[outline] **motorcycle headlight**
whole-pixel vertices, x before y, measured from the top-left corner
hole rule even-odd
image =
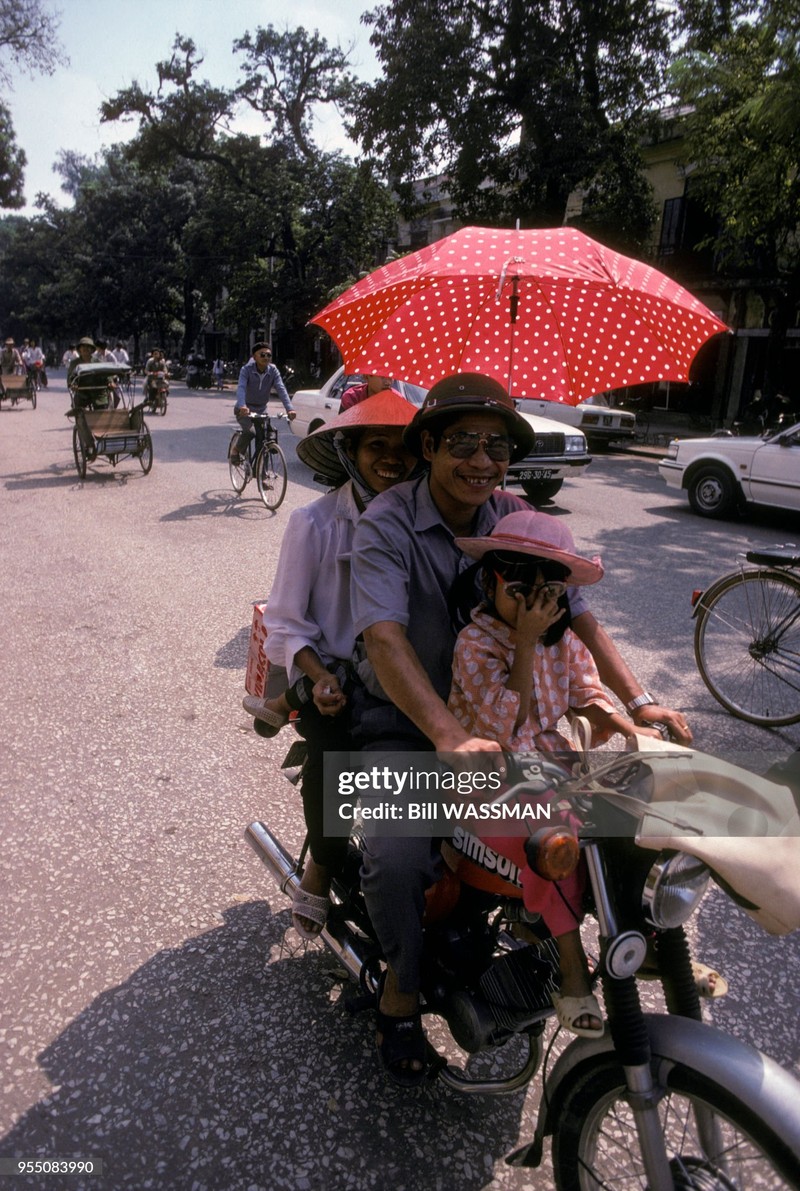
[[[706,891],[710,875],[709,868],[699,860],[685,853],[660,853],[648,873],[642,893],[642,908],[647,921],[658,929],[671,929],[684,923],[693,913]]]

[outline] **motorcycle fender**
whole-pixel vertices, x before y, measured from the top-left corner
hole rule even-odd
[[[744,1102],[757,1100],[762,1120],[800,1157],[800,1084],[776,1062],[727,1034],[706,1024],[678,1016],[647,1014],[645,1018],[653,1056],[657,1065],[677,1064],[693,1069],[719,1085],[736,1090]],[[613,1043],[607,1030],[601,1040],[576,1039],[559,1057],[547,1081],[534,1139],[529,1148],[541,1147],[543,1137],[552,1134],[557,1126],[565,1096],[576,1073],[583,1064],[601,1054],[613,1051]]]

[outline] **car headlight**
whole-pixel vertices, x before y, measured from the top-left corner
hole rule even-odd
[[[679,446],[679,441],[676,439],[672,439],[669,443],[666,449],[666,457],[674,460],[677,459]]]
[[[710,876],[709,868],[698,859],[685,853],[660,853],[648,873],[642,893],[642,908],[647,921],[659,929],[670,929],[683,924],[693,913],[706,891]]]
[[[586,451],[585,439],[583,435],[565,435],[565,451],[568,453],[582,453]]]

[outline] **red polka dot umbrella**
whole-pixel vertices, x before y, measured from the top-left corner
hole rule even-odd
[[[652,267],[611,250],[574,229],[513,230],[467,227],[425,248],[383,266],[347,290],[312,320],[330,334],[342,353],[347,371],[394,376],[429,388],[440,378],[460,371],[484,373],[500,380],[514,396],[532,396],[575,404],[600,391],[659,380],[687,381],[690,364],[703,342],[727,327],[688,291]]]

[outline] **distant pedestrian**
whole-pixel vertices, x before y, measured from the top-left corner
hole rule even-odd
[[[95,350],[92,356],[92,362],[117,363],[116,358],[112,351],[108,349],[107,342],[98,338],[95,342]]]
[[[217,390],[223,390],[224,386],[224,361],[220,358],[215,358],[212,364],[212,375],[214,379]]]
[[[129,355],[122,342],[117,341],[113,354],[116,362],[125,365],[129,365]]]

